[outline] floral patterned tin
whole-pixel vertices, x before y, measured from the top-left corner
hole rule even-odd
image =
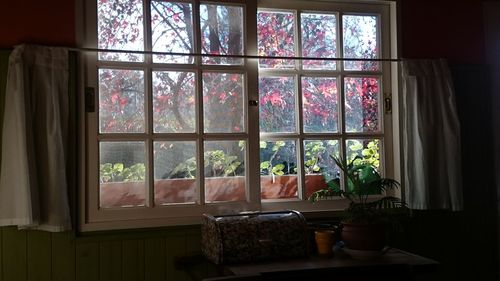
[[[235,263],[308,256],[309,248],[308,230],[306,221],[302,214],[296,211],[291,210],[289,211],[248,213],[229,215],[214,216],[206,214],[203,216],[202,229],[202,250],[204,254],[208,259],[216,264],[229,263]]]

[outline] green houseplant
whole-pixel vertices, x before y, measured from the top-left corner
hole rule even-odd
[[[393,222],[399,210],[405,209],[405,205],[399,198],[392,196],[386,196],[382,195],[389,190],[399,189],[400,185],[396,180],[388,178],[383,178],[374,166],[369,161],[362,161],[361,157],[357,157],[348,163],[342,159],[337,157],[331,156],[340,170],[342,171],[345,178],[345,188],[341,189],[341,183],[340,176],[332,179],[327,179],[327,187],[314,192],[308,199],[314,203],[321,199],[335,196],[339,196],[349,200],[349,206],[345,211],[346,215],[342,222],[342,238],[348,249],[378,251],[385,247],[386,225]],[[383,197],[374,198],[369,195],[380,195]]]

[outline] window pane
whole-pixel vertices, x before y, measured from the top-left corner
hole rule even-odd
[[[303,116],[304,132],[311,133],[338,132],[338,103],[337,78],[307,77],[302,77]]]
[[[243,74],[219,73],[203,73],[203,98],[204,120],[204,131],[207,133],[221,133],[244,132],[244,115]]]
[[[196,190],[196,174],[197,170],[196,151],[196,143],[193,141],[160,141],[154,143],[154,175],[155,181],[154,185],[155,191],[155,205],[161,205],[179,203],[195,202],[197,197]]]
[[[333,58],[337,56],[337,34],[336,30],[337,26],[336,20],[336,16],[331,14],[321,14],[303,13],[301,14],[302,52],[302,57],[329,58]],[[336,70],[336,61],[330,61],[308,60],[303,60],[303,68],[310,70]]]
[[[380,166],[380,140],[376,139],[350,139],[346,141],[346,151],[347,159],[348,163],[355,160],[354,164],[370,164],[378,169]]]
[[[265,11],[259,10],[257,16],[258,55],[265,56],[290,57],[295,56],[295,14],[291,12],[283,12]],[[259,59],[259,68],[277,68],[292,69],[296,66],[294,60],[270,59]]]
[[[143,8],[141,0],[97,0],[97,10],[98,48],[102,49],[144,51],[143,20]],[[143,55],[139,54],[132,54],[105,52],[99,52],[99,60],[118,61],[143,61]]]
[[[204,162],[205,184],[205,202],[242,201],[246,200],[245,176],[246,174],[245,168],[246,142],[242,140],[238,141],[207,141],[204,145]]]
[[[144,132],[145,128],[144,102],[144,75],[143,71],[135,70],[99,69],[99,121],[101,133],[139,133]]]
[[[196,106],[195,83],[195,74],[191,72],[157,71],[153,71],[153,111],[154,133],[190,133],[195,132],[195,121],[196,117],[195,110]]]
[[[145,206],[145,196],[147,190],[145,180],[146,171],[145,162],[145,146],[143,142],[100,142],[100,170],[99,174],[100,184],[100,208]]]
[[[297,164],[296,145],[295,141],[278,141],[260,141],[260,160],[261,188],[261,199],[274,199],[297,198],[298,193],[297,168]]]
[[[193,29],[192,6],[190,3],[171,2],[159,1],[151,1],[151,20],[152,42],[152,51],[157,52],[194,53],[193,34]],[[153,55],[153,61],[160,63],[194,63],[193,57],[189,56],[159,55]]]
[[[281,132],[296,132],[295,121],[295,102],[296,98],[295,87],[295,77],[263,77],[259,79],[259,102],[260,124],[260,132],[276,133]]]
[[[309,197],[314,192],[320,189],[327,188],[325,178],[327,181],[341,178],[340,177],[340,171],[331,156],[339,157],[339,140],[304,140],[304,164],[305,176],[306,196]]]
[[[374,59],[379,58],[380,44],[378,41],[378,32],[379,28],[378,23],[378,16],[343,15],[343,52],[344,58],[361,58]],[[345,70],[358,70],[373,71],[381,69],[378,62],[356,61],[345,61],[344,66]]]
[[[376,171],[380,173],[380,140],[376,139],[351,139],[346,141],[347,152],[346,150],[348,163],[352,163],[355,165],[368,164],[373,166]],[[378,176],[374,173],[364,173],[364,180],[373,180]],[[377,191],[371,190],[366,191],[370,194],[379,194]],[[352,188],[352,184],[348,181],[347,184],[346,189]]]
[[[243,8],[235,6],[227,6],[202,4],[200,7],[200,16],[202,53],[204,54],[239,55],[243,55]],[[243,59],[210,57],[203,57],[203,63],[208,64],[223,64],[227,65],[236,64],[242,65]]]
[[[347,77],[344,79],[345,91],[345,114],[346,132],[375,132],[380,130],[379,125],[379,79],[371,77]]]

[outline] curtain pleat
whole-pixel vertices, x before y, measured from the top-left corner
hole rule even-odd
[[[403,124],[403,143],[404,177],[406,201],[411,209],[446,209],[456,211],[463,209],[461,166],[460,128],[456,105],[453,84],[448,66],[445,60],[410,60],[401,62],[402,76]]]
[[[26,45],[20,45],[10,54],[6,91],[2,143],[2,152],[0,176],[0,225],[15,225],[21,228],[32,228],[50,231],[63,231],[71,228],[68,200],[66,153],[67,149],[69,109],[68,84],[69,70],[68,51],[63,48],[57,48]]]

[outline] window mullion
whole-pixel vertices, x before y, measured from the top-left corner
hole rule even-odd
[[[150,8],[151,4],[151,0],[144,0],[143,3],[144,25],[144,42],[145,46],[144,46],[146,51],[152,51],[152,40],[151,19],[151,10]],[[145,62],[148,64],[152,63],[152,56],[151,54],[147,54],[146,56],[145,54]]]
[[[248,196],[247,200],[253,205],[257,206],[258,209],[261,209],[261,194],[260,171],[260,151],[259,144],[260,140],[259,129],[259,106],[249,106],[249,101],[259,101],[259,80],[258,59],[245,59],[246,75],[246,93],[247,99],[244,106],[247,110],[246,123],[248,132],[247,153],[248,165],[246,165],[247,173],[247,192]],[[258,51],[257,47],[258,43],[257,36],[257,0],[247,1],[246,7],[244,15],[245,30],[244,51],[246,55],[257,55]]]
[[[303,142],[304,138],[303,123],[303,112],[302,87],[302,75],[298,74],[296,80],[296,91],[297,95],[296,100],[296,118],[297,120],[298,144],[296,144],[297,150],[297,167],[299,167],[298,172],[299,179],[298,184],[299,195],[299,199],[306,200],[307,198],[305,184],[305,169],[303,164],[304,162],[304,147]],[[302,64],[299,68],[302,69]]]
[[[154,135],[153,130],[154,122],[152,113],[153,111],[152,83],[152,69],[150,65],[145,68],[145,82],[144,80],[145,88],[145,103],[146,111],[145,109],[146,127],[146,152],[147,174],[146,183],[148,192],[148,196],[146,198],[147,206],[152,207],[154,206],[155,189],[154,182],[155,184],[154,169]],[[152,59],[149,56],[148,59]]]
[[[194,58],[196,67],[196,79],[195,88],[197,104],[196,105],[196,127],[197,139],[196,143],[197,161],[197,172],[196,176],[197,180],[198,205],[205,205],[205,188],[204,165],[204,144],[205,140],[203,136],[204,129],[203,108],[203,82],[202,57],[198,56]],[[195,0],[193,3],[193,35],[194,53],[201,53],[201,44],[200,40],[201,36],[200,11],[200,0]]]

